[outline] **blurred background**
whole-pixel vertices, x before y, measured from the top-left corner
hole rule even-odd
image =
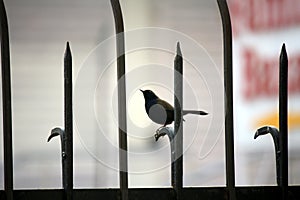
[[[73,59],[74,108],[74,188],[111,188],[119,186],[118,171],[118,142],[115,41],[113,17],[109,1],[79,0],[50,1],[40,0],[11,0],[5,2],[9,23],[11,51],[14,163],[14,185],[16,189],[31,188],[61,188],[61,171],[60,142],[57,137],[47,144],[47,139],[53,127],[63,127],[63,56],[66,42],[70,41]],[[180,42],[184,59],[184,108],[204,110],[210,114],[206,117],[186,116],[184,124],[184,187],[207,186],[225,186],[224,104],[223,75],[223,56],[221,20],[216,1],[208,0],[189,0],[185,1],[173,0],[121,0],[126,32],[126,63],[129,163],[129,187],[170,187],[170,153],[168,139],[164,137],[155,142],[154,137],[155,132],[160,126],[150,121],[144,110],[144,100],[138,89],[152,89],[162,98],[172,103],[173,77],[172,69],[175,53],[176,41]],[[289,0],[276,1],[260,0],[229,0],[229,5],[233,26],[234,40],[233,44],[235,155],[237,185],[276,185],[274,149],[271,136],[264,136],[254,140],[253,136],[257,128],[266,125],[278,126],[278,61],[282,43],[286,44],[289,60],[289,184],[300,184],[299,164],[300,120],[300,42],[297,38],[300,32],[300,2]],[[0,188],[3,188],[3,148],[0,148]],[[4,146],[1,128],[0,147]]]

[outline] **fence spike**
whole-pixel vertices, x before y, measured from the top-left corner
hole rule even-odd
[[[176,195],[176,199],[180,200],[182,195],[183,179],[183,126],[182,121],[183,123],[182,116],[183,94],[183,60],[179,42],[177,42],[176,51],[177,52],[174,61],[174,132],[175,136],[173,141],[175,148],[175,160],[172,160],[172,185],[175,190]]]
[[[277,180],[277,184],[281,187],[282,195],[282,199],[284,200],[288,198],[288,139],[288,119],[287,121],[288,115],[288,59],[285,44],[283,44],[281,50],[279,61],[279,132],[276,128],[268,127],[268,126],[260,128],[255,134],[254,139],[263,134],[271,133],[274,142],[276,154],[276,164]]]
[[[64,199],[69,200],[73,200],[73,119],[72,96],[72,56],[70,48],[69,42],[66,43],[66,48],[64,56],[64,110],[65,130],[57,127],[51,130],[51,133],[47,140],[48,143],[53,137],[60,136],[61,144],[62,169],[62,179],[64,191]]]
[[[72,92],[73,88],[72,83],[72,55],[69,42],[66,43],[66,48],[64,58],[64,113],[65,139],[64,141],[65,145],[65,154],[62,156],[66,156],[64,162],[64,178],[63,176],[64,182],[64,187],[66,198],[68,200],[72,200],[73,198],[73,109]]]
[[[279,60],[279,124],[280,140],[279,142],[281,154],[281,160],[280,158],[281,166],[281,179],[280,184],[282,191],[282,200],[287,199],[288,193],[287,189],[288,185],[288,120],[287,122],[288,114],[288,59],[285,44],[283,44],[282,47]]]

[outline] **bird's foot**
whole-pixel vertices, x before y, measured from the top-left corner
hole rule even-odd
[[[163,126],[161,127],[156,130],[156,134],[154,135],[155,139],[155,141],[158,141],[159,138],[164,136],[168,133],[160,131],[165,127]]]
[[[159,138],[164,136],[167,135],[170,141],[173,139],[173,129],[171,127],[167,127],[163,126],[161,127],[156,130],[156,134],[154,136],[156,141],[158,141]]]

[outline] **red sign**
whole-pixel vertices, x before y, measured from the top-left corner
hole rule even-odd
[[[243,31],[249,31],[253,32],[266,30],[270,31],[271,30],[290,27],[295,25],[300,24],[300,0],[230,0],[229,5],[233,23],[233,30],[236,35]]]

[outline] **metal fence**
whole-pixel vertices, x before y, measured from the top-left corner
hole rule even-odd
[[[225,113],[225,136],[226,158],[226,187],[187,188],[183,188],[183,156],[182,151],[183,131],[181,124],[182,87],[182,76],[182,56],[178,42],[177,53],[174,62],[174,85],[175,125],[174,133],[166,133],[174,136],[170,138],[171,156],[174,153],[176,159],[172,159],[171,174],[172,182],[172,188],[128,189],[128,166],[126,122],[126,80],[122,77],[126,74],[125,67],[125,51],[123,19],[120,5],[118,0],[111,0],[112,10],[114,15],[116,36],[118,93],[119,127],[119,150],[119,169],[120,189],[73,189],[73,119],[72,96],[72,56],[69,43],[67,43],[64,60],[64,114],[65,121],[64,130],[55,127],[52,131],[47,141],[56,136],[60,136],[61,140],[62,174],[63,189],[27,190],[14,190],[13,177],[12,128],[11,86],[9,36],[7,18],[4,3],[0,2],[1,22],[1,45],[3,113],[4,169],[4,191],[0,191],[0,199],[10,200],[15,199],[109,199],[179,199],[228,199],[232,200],[239,199],[300,199],[300,186],[288,186],[288,178],[287,109],[288,102],[287,85],[288,60],[285,45],[283,44],[280,57],[279,111],[279,130],[271,127],[263,127],[257,130],[254,137],[270,133],[274,140],[276,160],[277,186],[235,187],[235,180],[234,142],[233,113],[232,52],[232,34],[230,17],[226,0],[217,0],[222,20],[223,28],[224,63]]]

